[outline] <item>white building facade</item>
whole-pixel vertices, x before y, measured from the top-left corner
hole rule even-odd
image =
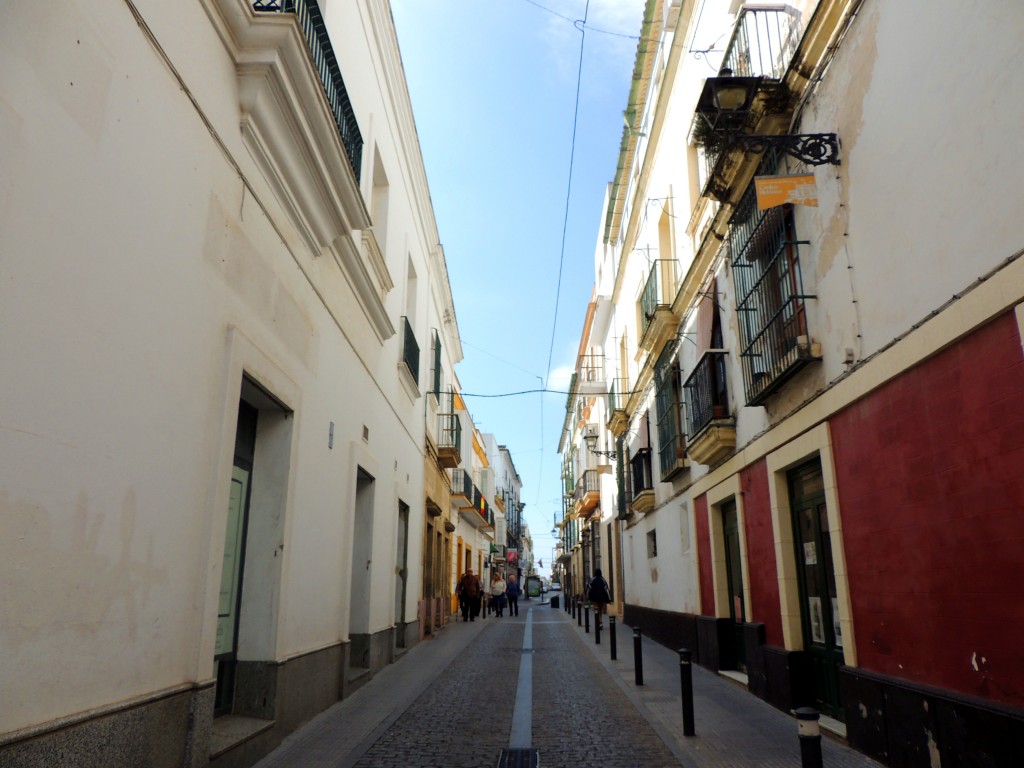
[[[446,445],[443,396],[454,387],[459,335],[389,7],[383,0],[265,3],[219,0],[170,5],[152,0],[105,0],[48,5],[11,4],[0,27],[0,243],[2,284],[0,446],[0,513],[3,523],[0,689],[0,764],[43,765],[58,751],[109,766],[250,765],[298,725],[358,686],[419,638],[427,581],[420,561],[434,501],[423,470]],[[449,514],[437,526],[452,546]]]

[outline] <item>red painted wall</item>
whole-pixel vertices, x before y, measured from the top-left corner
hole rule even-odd
[[[766,460],[761,460],[741,470],[740,474],[751,597],[751,615],[749,620],[765,624],[767,644],[782,647],[783,643],[776,558]]]
[[[700,595],[701,603],[701,615],[714,616],[715,612],[713,593],[713,584],[709,529],[708,522],[708,507],[706,495],[701,495],[694,500],[695,527],[696,531]]]
[[[830,421],[860,666],[885,674],[1020,706],[1024,705],[1024,596],[1021,585],[1024,580],[1024,356],[1014,316],[1010,312],[838,414]]]

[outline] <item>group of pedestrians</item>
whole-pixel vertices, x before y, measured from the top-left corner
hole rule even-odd
[[[489,601],[489,606],[499,618],[503,616],[507,607],[510,616],[518,616],[518,601],[521,590],[515,575],[510,574],[507,581],[499,570],[495,569],[492,573],[490,584],[485,592],[481,579],[473,572],[472,568],[467,568],[466,572],[459,579],[456,589],[463,621],[473,621],[480,614],[482,599],[486,596]]]

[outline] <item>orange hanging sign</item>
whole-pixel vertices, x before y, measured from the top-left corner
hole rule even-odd
[[[814,175],[801,175],[797,176],[764,176],[754,178],[759,210],[763,210],[789,203],[818,207],[818,200],[815,179]]]

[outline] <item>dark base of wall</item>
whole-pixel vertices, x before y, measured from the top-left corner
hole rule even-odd
[[[1024,742],[1024,711],[944,690],[914,685],[901,680],[854,668],[843,667],[840,672],[840,681],[846,714],[847,734],[850,745],[877,760],[895,768],[935,765],[932,755],[937,752],[943,768],[1016,768],[1022,764],[1021,747]]]
[[[267,721],[268,727],[223,752],[211,761],[211,730],[213,722],[214,687],[207,685],[155,696],[135,704],[115,708],[72,722],[53,723],[16,736],[0,746],[0,764],[6,768],[91,768],[100,764],[106,768],[207,768],[246,768],[276,748],[286,736],[351,692],[396,658],[394,629],[362,636],[363,659],[370,665],[354,684],[348,656],[353,643],[339,644],[281,662],[239,661],[236,666],[234,715]],[[419,622],[410,622],[401,627],[408,648],[418,642]]]
[[[694,652],[696,658],[698,651],[698,643],[696,617],[692,615],[654,609],[626,603],[624,607],[623,621],[632,628],[639,627],[644,635],[669,648],[676,650],[686,648]]]
[[[645,635],[670,648],[688,648],[694,652],[694,661],[712,671],[735,668],[737,656],[736,637],[731,620],[657,610],[626,603],[624,617],[627,624],[641,627]],[[743,630],[749,691],[784,711],[813,704],[813,671],[805,653],[798,651],[790,651],[765,645],[765,629],[763,624],[746,623]]]
[[[199,768],[209,763],[209,731],[197,724],[210,721],[213,709],[213,687],[207,686],[189,689],[113,710],[77,722],[41,727],[36,734],[0,746],[0,764],[7,768],[75,768],[101,765],[107,768],[136,768],[143,765],[153,768]]]

